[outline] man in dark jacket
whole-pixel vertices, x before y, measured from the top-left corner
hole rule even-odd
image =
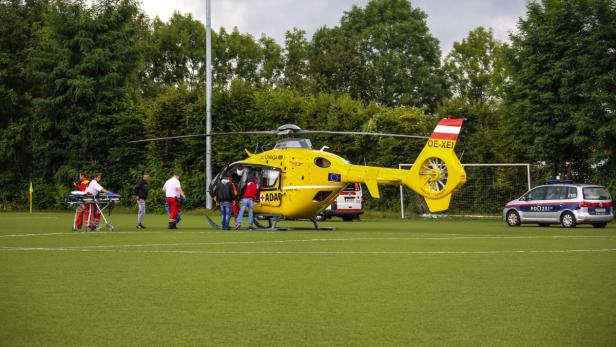
[[[230,230],[229,224],[231,217],[231,204],[235,197],[235,193],[229,176],[225,176],[216,186],[215,192],[217,201],[220,205],[221,213],[221,222],[223,230]]]
[[[146,210],[146,202],[149,188],[148,183],[150,176],[145,171],[142,177],[133,188],[133,192],[137,199],[138,210],[137,223],[137,229],[144,229],[145,227],[142,223]]]

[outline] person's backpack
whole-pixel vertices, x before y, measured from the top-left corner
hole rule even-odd
[[[216,186],[216,197],[218,201],[229,201],[233,200],[233,193],[232,189],[231,184],[230,182],[224,183],[221,180]]]

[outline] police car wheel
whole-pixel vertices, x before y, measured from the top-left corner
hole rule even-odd
[[[576,226],[576,220],[574,215],[570,212],[566,212],[562,214],[561,219],[561,223],[563,227],[568,228],[575,228]]]
[[[506,217],[507,224],[512,227],[516,227],[520,225],[521,224],[520,219],[520,218],[517,212],[512,210],[512,211],[507,212]]]
[[[602,223],[594,223],[593,226],[595,228],[605,228],[607,224],[608,223],[604,222]]]

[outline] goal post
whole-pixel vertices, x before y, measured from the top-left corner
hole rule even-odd
[[[490,164],[471,163],[463,165],[467,173],[467,182],[461,189],[453,194],[450,207],[446,213],[463,215],[467,216],[476,215],[484,216],[497,215],[505,203],[519,196],[526,191],[531,189],[531,165],[526,163],[500,163]],[[400,186],[400,204],[401,218],[404,219],[406,209],[404,187]],[[427,212],[423,199],[418,194],[412,194],[410,199],[414,199],[423,213]],[[410,169],[413,163],[398,164],[398,169]]]

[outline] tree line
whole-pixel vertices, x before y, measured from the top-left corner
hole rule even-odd
[[[319,28],[310,38],[302,28],[290,28],[282,45],[264,34],[257,38],[236,28],[212,31],[213,75],[213,131],[271,130],[285,123],[294,123],[303,128],[326,130],[356,130],[428,134],[441,116],[467,117],[458,149],[466,162],[532,162],[540,176],[551,177],[556,175],[603,184],[616,192],[616,5],[610,0],[548,0],[528,2],[526,17],[520,18],[508,44],[496,40],[491,30],[478,26],[444,56],[426,24],[426,13],[405,0],[372,0],[364,7],[354,6],[342,14],[337,26]],[[175,168],[182,171],[190,208],[203,206],[205,198],[205,139],[196,138],[179,141],[128,144],[130,140],[205,132],[205,27],[189,14],[174,13],[168,21],[147,17],[136,0],[7,0],[0,2],[0,189],[0,209],[22,209],[27,203],[27,186],[33,181],[36,208],[59,208],[78,172],[102,171],[106,188],[126,195],[143,169],[152,174],[152,187],[159,187]],[[414,160],[424,142],[407,140],[317,136],[311,139],[316,146],[324,146],[355,163],[390,166]],[[226,163],[242,159],[244,147],[256,152],[272,148],[275,138],[238,136],[213,140],[214,173]],[[388,198],[370,202],[372,207],[389,208],[397,205]]]

